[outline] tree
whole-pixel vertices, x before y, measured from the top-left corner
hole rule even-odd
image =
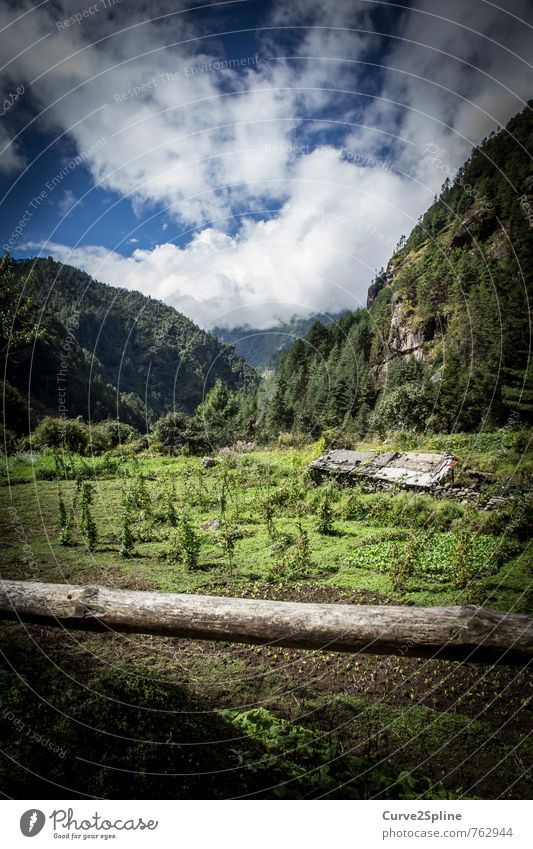
[[[372,416],[372,425],[375,430],[382,433],[389,429],[396,430],[412,430],[423,431],[428,417],[431,411],[431,402],[426,395],[423,387],[416,383],[411,382],[398,386],[383,397],[376,406]]]
[[[217,379],[214,386],[207,395],[205,399],[196,409],[195,417],[198,424],[202,429],[208,443],[216,445],[222,444],[235,437],[234,426],[239,408],[236,396],[225,386],[221,380]]]
[[[25,279],[16,277],[12,258],[9,254],[5,254],[0,261],[0,352],[3,360],[5,358],[9,349],[11,355],[16,352],[22,346],[29,344],[35,336],[36,331],[34,325],[32,299],[23,294],[27,283]]]
[[[188,444],[188,440],[191,434],[191,427],[192,423],[190,418],[182,412],[178,411],[168,413],[160,418],[155,425],[155,431],[165,453],[170,454],[174,454],[180,449]]]

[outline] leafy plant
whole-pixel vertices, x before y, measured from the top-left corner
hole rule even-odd
[[[68,515],[62,496],[60,488],[58,491],[58,504],[60,529],[59,540],[60,545],[69,546],[72,542],[72,529],[71,516]]]
[[[133,556],[134,552],[135,538],[132,527],[132,523],[130,510],[128,506],[124,506],[122,513],[122,523],[120,539],[120,556],[127,558]]]
[[[259,502],[259,510],[266,525],[268,537],[271,541],[275,539],[276,535],[276,527],[274,522],[275,510],[274,501],[270,495],[265,495]]]
[[[255,708],[244,712],[226,710],[221,713],[265,749],[264,754],[246,766],[253,771],[266,770],[278,772],[282,780],[278,780],[272,792],[279,798],[302,799],[314,798],[327,794],[332,798],[371,798],[379,794],[380,798],[414,799],[419,798],[448,798],[448,794],[442,785],[434,782],[410,769],[405,769],[397,773],[386,763],[378,767],[368,758],[342,752],[330,734],[312,730],[278,717],[264,708]]]
[[[407,579],[415,572],[419,565],[422,541],[419,534],[411,531],[401,553],[397,546],[393,546],[392,553],[393,554],[390,565],[389,572],[392,588],[396,592],[402,592],[406,587]]]
[[[218,533],[218,538],[219,544],[224,554],[229,561],[230,571],[233,571],[235,550],[236,542],[240,539],[242,539],[242,534],[234,523],[226,520],[221,522]]]
[[[198,563],[201,546],[201,539],[194,529],[190,519],[184,511],[179,517],[177,524],[177,540],[181,554],[181,558],[187,567],[192,570],[198,568]]]
[[[91,514],[90,507],[93,500],[93,485],[87,482],[82,482],[80,490],[80,508],[81,512],[80,525],[80,529],[89,551],[93,551],[97,545],[98,539],[98,533],[96,524]]]
[[[305,529],[298,522],[296,535],[284,534],[279,536],[271,548],[271,554],[276,560],[271,572],[272,576],[281,579],[289,578],[298,579],[306,577],[313,566],[308,535]]]
[[[343,515],[346,520],[363,520],[366,516],[368,508],[358,492],[351,492],[349,495],[344,506]]]
[[[333,518],[333,512],[331,504],[331,495],[329,489],[326,489],[323,495],[319,506],[318,521],[316,528],[317,532],[324,535],[330,535],[334,533]]]

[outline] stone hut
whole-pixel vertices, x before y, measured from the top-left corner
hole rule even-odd
[[[387,488],[394,485],[404,487],[431,490],[449,476],[453,483],[453,468],[458,464],[449,453],[429,454],[431,453],[332,450],[311,463],[310,467],[317,482],[328,476],[354,478],[377,482],[376,488]]]

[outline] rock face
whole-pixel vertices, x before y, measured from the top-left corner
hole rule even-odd
[[[380,325],[381,340],[374,353],[374,360],[371,364],[371,373],[375,388],[380,389],[384,382],[390,365],[402,359],[411,357],[425,365],[430,363],[439,349],[447,330],[448,318],[445,293],[440,303],[438,295],[434,314],[428,318],[428,309],[423,296],[417,293],[417,287],[430,281],[434,298],[440,287],[444,294],[447,283],[431,279],[431,261],[426,268],[424,260],[440,253],[445,255],[454,249],[466,246],[472,251],[476,251],[476,242],[482,243],[485,254],[493,258],[502,258],[506,247],[502,244],[496,208],[487,201],[475,203],[462,219],[446,224],[436,238],[429,238],[405,254],[400,252],[392,257],[385,271],[378,276],[368,290],[367,307],[371,308],[382,291],[387,288],[392,291],[388,306],[390,319],[388,326]],[[525,191],[520,201],[522,211],[533,227],[533,203],[529,203],[529,196]],[[413,275],[408,287],[405,283],[405,273]],[[435,380],[441,380],[442,369]],[[533,186],[528,184],[529,192]]]
[[[411,354],[418,359],[423,359],[424,353],[422,347],[425,341],[425,336],[422,328],[415,328],[409,321],[409,315],[401,299],[400,294],[396,292],[392,297],[391,302],[392,311],[389,332],[386,346],[388,355],[387,359],[399,355]]]
[[[388,272],[384,272],[378,276],[375,280],[369,287],[367,295],[367,309],[371,306],[379,292],[388,284],[389,280]]]
[[[493,232],[497,225],[497,219],[495,213],[494,207],[490,205],[482,205],[474,208],[469,213],[461,222],[449,244],[450,249],[470,244],[475,239],[485,240]]]

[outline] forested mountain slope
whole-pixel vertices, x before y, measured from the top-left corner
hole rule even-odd
[[[237,353],[243,357],[247,363],[260,373],[267,369],[275,367],[282,353],[290,348],[293,343],[298,339],[306,336],[310,329],[317,320],[326,325],[338,318],[341,314],[331,315],[323,313],[307,317],[293,316],[290,321],[273,325],[267,328],[259,329],[246,325],[230,329],[218,327],[213,328],[213,334],[222,342],[234,345]]]
[[[531,421],[533,410],[530,352],[533,233],[533,165],[529,151],[533,150],[533,113],[529,107],[510,121],[506,129],[487,138],[472,154],[452,183],[446,179],[440,196],[419,221],[407,239],[403,238],[387,267],[369,287],[368,309],[343,315],[338,323],[313,326],[306,340],[297,342],[281,359],[275,377],[275,384],[264,414],[269,431],[292,429],[315,433],[326,426],[343,427],[358,433],[396,428],[466,430],[501,425],[508,421]]]
[[[29,397],[36,413],[45,411],[58,415],[58,379],[64,363],[66,367],[65,397],[69,416],[81,415],[95,420],[117,416],[140,427],[147,418],[155,418],[172,409],[192,413],[218,378],[231,389],[236,389],[255,379],[254,373],[235,352],[233,347],[222,344],[172,307],[136,292],[109,286],[96,281],[76,268],[61,265],[50,258],[15,262],[15,274],[28,279],[23,294],[30,296],[36,318],[41,315],[44,332],[37,342],[28,344],[9,358],[7,376],[9,384],[27,395],[30,370]]]

